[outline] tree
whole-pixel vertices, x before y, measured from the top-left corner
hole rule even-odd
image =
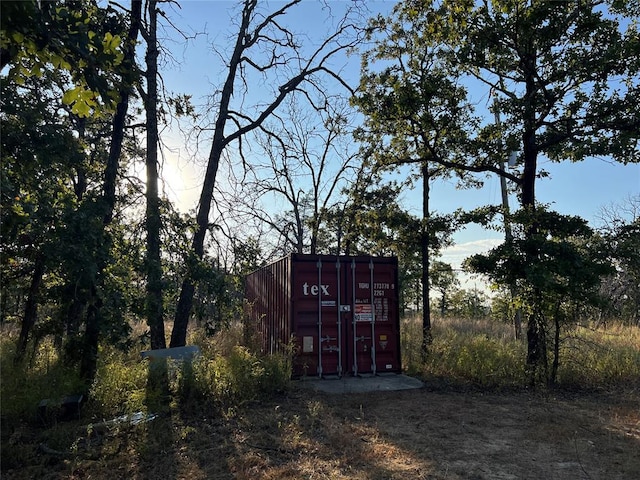
[[[483,4],[476,8],[469,7],[468,15],[463,18],[467,28],[461,29],[452,53],[470,73],[499,94],[498,107],[505,117],[507,144],[522,146],[521,168],[517,180],[522,208],[530,211],[531,224],[526,227],[526,237],[532,239],[539,235],[536,211],[535,182],[539,175],[538,158],[543,154],[553,161],[571,160],[576,161],[592,156],[608,155],[621,162],[640,161],[637,145],[640,117],[629,108],[638,101],[640,65],[636,56],[629,62],[629,57],[638,44],[638,27],[631,22],[626,32],[622,32],[623,18],[616,15],[615,3],[603,1],[571,2],[538,2],[503,1]],[[540,308],[535,306],[529,315],[527,328],[528,350],[527,361],[532,370],[546,361],[544,331],[541,317],[533,313]],[[526,253],[527,261],[532,264],[544,262],[536,242],[530,241]],[[536,290],[530,298],[534,306],[540,303],[544,292]],[[486,128],[479,138],[488,138],[490,130]],[[601,12],[608,7],[608,16]]]
[[[43,296],[43,278],[49,266],[55,262],[54,248],[66,211],[73,203],[74,191],[64,183],[58,184],[41,181],[47,178],[68,179],[81,161],[80,144],[74,137],[69,123],[61,119],[54,105],[56,94],[61,94],[57,87],[58,82],[64,82],[64,76],[44,71],[40,78],[30,78],[21,86],[11,82],[2,82],[2,183],[1,187],[2,211],[2,261],[3,295],[8,295],[11,284],[14,296],[21,290],[25,291],[25,299],[21,314],[21,331],[16,351],[16,361],[21,361],[26,351],[27,343],[37,320],[39,306]]]
[[[349,185],[354,175],[356,153],[347,139],[349,122],[344,99],[334,98],[318,111],[314,109],[304,112],[296,99],[290,99],[286,115],[278,115],[264,127],[264,134],[257,139],[264,154],[260,155],[270,161],[264,165],[257,161],[247,166],[255,179],[246,181],[248,195],[251,191],[269,205],[284,203],[287,212],[275,216],[264,208],[257,210],[255,206],[250,206],[261,220],[269,225],[282,240],[284,254],[292,250],[301,253],[319,254],[323,248],[319,237],[326,224],[327,213],[337,202],[342,189]]]
[[[218,98],[217,107],[209,156],[196,216],[197,227],[193,237],[192,250],[195,258],[200,259],[204,256],[205,238],[210,227],[210,215],[217,173],[224,154],[234,142],[242,152],[242,139],[248,133],[260,128],[266,119],[270,117],[287,97],[297,92],[310,99],[315,97],[304,89],[313,90],[316,94],[325,91],[318,83],[319,77],[328,76],[347,88],[335,71],[331,70],[330,61],[336,54],[347,51],[357,44],[354,25],[349,20],[350,11],[337,25],[336,29],[312,51],[306,54],[292,31],[286,28],[280,19],[302,0],[291,0],[272,12],[265,14],[259,9],[257,0],[243,0],[237,34],[227,65],[227,74]],[[197,279],[192,268],[184,279],[176,312],[170,345],[174,347],[184,345]],[[269,100],[264,100],[252,111],[237,111],[232,106],[233,93],[246,92],[250,83],[245,76],[251,71],[257,75],[256,84],[266,85],[270,74],[272,85],[276,85]]]
[[[486,317],[489,312],[487,304],[487,298],[486,294],[475,288],[473,289],[458,289],[452,292],[450,300],[451,310],[450,309],[451,316],[456,318],[475,319],[481,319]]]
[[[431,339],[431,329],[429,272],[430,268],[429,242],[432,228],[429,194],[431,179],[452,173],[441,168],[437,162],[442,159],[454,163],[463,152],[461,147],[467,143],[468,132],[476,122],[470,115],[471,108],[466,102],[466,91],[456,74],[456,66],[440,55],[440,47],[430,41],[430,18],[418,15],[411,1],[394,8],[393,17],[389,19],[380,16],[369,23],[369,36],[375,36],[374,47],[363,55],[361,85],[352,103],[365,115],[364,125],[356,137],[366,145],[365,159],[380,169],[392,169],[403,164],[413,164],[419,168],[418,176],[422,182],[422,220],[419,228],[422,265],[423,336],[422,351],[426,356]]]
[[[638,47],[638,23],[633,21],[634,5],[610,0],[598,0],[558,2],[521,0],[467,1],[446,0],[439,2],[408,0],[398,6],[397,11],[407,19],[400,27],[397,36],[409,29],[440,57],[497,96],[496,107],[504,117],[500,127],[489,122],[481,126],[470,142],[462,141],[469,153],[454,158],[433,154],[430,161],[449,168],[471,172],[492,172],[510,179],[517,188],[522,208],[530,211],[526,237],[532,239],[538,234],[535,188],[536,179],[544,175],[537,162],[542,154],[552,161],[576,161],[595,156],[609,156],[619,162],[640,162],[640,152],[637,147],[640,118],[634,106],[638,103],[640,91],[640,58],[634,54]],[[541,318],[532,313],[527,320],[528,362],[532,370],[544,360]],[[519,157],[521,167],[512,174],[500,168],[504,155],[501,144],[509,150],[521,150]],[[530,241],[526,253],[529,265],[542,262],[536,242]],[[541,303],[543,292],[537,291],[529,298],[534,305]]]
[[[146,115],[146,218],[147,238],[146,261],[147,283],[146,313],[147,321],[150,329],[151,349],[161,349],[166,347],[163,312],[163,275],[161,259],[161,216],[158,189],[158,147],[159,143],[158,124],[158,55],[157,24],[158,8],[156,0],[149,0],[147,7],[148,17],[147,29],[144,35],[147,45],[145,74],[147,87],[144,97],[144,103]]]
[[[52,332],[60,335],[64,323],[68,333],[77,338],[84,315],[83,340],[68,350],[80,359],[80,369],[88,385],[94,375],[99,336],[113,330],[104,317],[118,314],[106,292],[111,288],[103,273],[109,268],[112,242],[117,230],[106,231],[112,221],[116,195],[117,172],[123,144],[128,98],[136,73],[133,60],[139,21],[135,6],[142,3],[134,1],[127,34],[125,17],[110,8],[99,8],[95,2],[3,2],[1,42],[3,64],[6,74],[2,87],[13,88],[16,96],[6,100],[7,124],[17,125],[31,117],[36,123],[23,124],[23,135],[27,132],[33,136],[32,142],[16,140],[6,151],[3,147],[3,178],[6,165],[12,172],[14,199],[24,198],[38,215],[23,215],[14,207],[16,224],[22,233],[33,227],[40,233],[28,240],[35,259],[29,304],[25,317],[18,352],[22,350],[35,323],[36,304],[44,301],[46,292],[61,292],[59,316],[51,319]],[[105,132],[106,122],[115,107],[111,131]],[[35,174],[31,182],[22,174],[28,170]],[[33,193],[48,192],[34,203]],[[18,110],[18,105],[30,98],[32,103]],[[111,137],[106,154],[104,138]],[[107,315],[100,311],[104,305],[110,309]],[[19,166],[13,162],[22,157],[24,163]]]
[[[458,286],[459,282],[451,265],[440,261],[435,261],[432,266],[431,272],[432,282],[431,280],[432,286],[440,293],[440,313],[443,318],[446,315],[449,304],[449,297],[453,292],[454,288]]]
[[[604,307],[601,311],[605,321],[616,318],[628,324],[640,324],[640,259],[637,254],[640,249],[640,195],[628,197],[619,203],[605,206],[601,209],[599,216],[602,224],[598,230],[609,246],[611,260],[615,268],[615,272],[601,281],[600,292],[607,300]]]
[[[503,285],[517,284],[518,298],[530,320],[535,318],[537,344],[534,351],[528,353],[537,357],[537,363],[527,359],[532,382],[541,378],[550,384],[555,383],[560,362],[560,349],[561,329],[575,317],[570,310],[585,305],[595,305],[600,301],[598,290],[600,279],[612,271],[605,244],[587,225],[586,221],[578,217],[565,216],[539,208],[534,213],[536,219],[530,219],[530,210],[522,209],[514,214],[514,241],[498,246],[485,255],[475,255],[468,259],[469,265],[476,271],[486,274],[496,282]],[[553,329],[553,339],[552,346],[553,358],[551,370],[548,365],[549,323]],[[536,263],[530,263],[528,253],[534,249],[540,254]],[[537,224],[537,235],[529,236],[529,228],[532,223]]]

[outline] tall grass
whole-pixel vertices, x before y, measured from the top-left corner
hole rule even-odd
[[[504,387],[524,384],[524,373],[525,347],[521,342],[512,340],[513,334],[509,326],[489,320],[473,319],[441,319],[434,322],[432,327],[433,339],[425,362],[422,362],[421,346],[422,332],[421,320],[417,318],[406,318],[401,325],[401,338],[403,357],[403,363],[409,372],[430,379],[439,379],[454,383],[472,384],[489,387]]]
[[[46,340],[39,344],[24,361],[14,364],[15,350],[15,339],[8,335],[2,335],[0,342],[0,374],[1,378],[0,401],[3,419],[8,415],[34,421],[36,417],[38,406],[41,400],[48,399],[54,403],[62,397],[82,391],[82,382],[75,372],[59,361],[58,355],[51,341]]]
[[[89,391],[90,402],[84,409],[90,416],[102,419],[141,411],[145,412],[185,402],[196,400],[227,414],[241,405],[286,389],[291,375],[291,358],[278,356],[263,357],[240,345],[241,329],[238,325],[211,337],[192,333],[189,343],[199,345],[202,354],[191,363],[168,361],[162,386],[153,380],[153,366],[146,360],[141,359],[140,350],[124,352],[107,345],[101,346],[97,372]],[[1,404],[3,421],[35,420],[39,402],[44,398],[57,399],[86,390],[73,368],[64,365],[53,345],[45,340],[32,357],[20,365],[13,365],[15,338],[11,335],[3,335],[0,341],[0,371],[2,375]]]
[[[640,326],[633,326],[618,324],[611,324],[606,327],[589,324],[584,324],[576,327],[567,333],[561,344],[560,356],[559,383],[570,387],[605,388],[618,385],[622,385],[632,388],[640,389]]]
[[[429,379],[440,379],[448,382],[500,388],[523,387],[528,384],[525,373],[526,347],[525,340],[515,340],[512,326],[490,319],[437,319],[432,323],[433,340],[425,362],[422,361],[421,348],[422,332],[420,318],[403,319],[401,326],[401,341],[403,364],[408,372]],[[622,326],[604,328],[588,325],[563,332],[557,383],[560,387],[581,388],[640,388],[640,327]]]
[[[166,390],[159,390],[150,381],[149,364],[140,358],[139,350],[124,353],[108,345],[101,348],[96,378],[90,389],[90,404],[84,409],[94,416],[104,418],[188,402],[199,402],[225,415],[235,412],[238,407],[287,389],[291,373],[291,356],[260,356],[242,345],[243,332],[238,324],[211,337],[192,332],[189,343],[199,345],[202,353],[192,364],[168,363]],[[522,387],[528,384],[525,372],[526,346],[524,340],[514,340],[511,326],[493,320],[437,319],[433,322],[433,339],[426,361],[421,360],[421,319],[409,318],[401,322],[401,346],[403,365],[408,373],[451,383],[489,387]],[[565,331],[562,338],[558,384],[565,387],[608,388],[617,387],[640,388],[640,327],[609,325],[607,329],[586,325]],[[44,399],[56,399],[83,391],[83,385],[72,369],[62,363],[52,343],[45,340],[22,364],[13,364],[15,338],[8,334],[0,338],[1,410],[4,425],[8,419],[35,420],[39,402]]]

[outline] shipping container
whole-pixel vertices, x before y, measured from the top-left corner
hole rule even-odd
[[[264,353],[293,352],[293,377],[308,376],[328,377],[332,376],[376,374],[401,371],[400,350],[397,257],[343,256],[291,254],[248,275],[245,288],[248,316],[261,342],[261,347]]]

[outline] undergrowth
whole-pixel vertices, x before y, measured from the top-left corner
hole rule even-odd
[[[620,325],[610,325],[606,328],[589,324],[575,326],[562,340],[560,355],[559,383],[564,386],[574,388],[605,389],[623,385],[632,388],[640,389],[640,327]]]
[[[188,343],[199,345],[201,353],[191,362],[163,362],[142,360],[139,350],[123,352],[109,346],[101,346],[95,379],[89,390],[88,400],[82,409],[82,417],[77,421],[59,421],[56,410],[50,411],[44,419],[37,406],[45,398],[50,400],[48,408],[59,406],[62,398],[86,390],[74,370],[65,365],[50,343],[44,341],[24,363],[13,364],[15,339],[7,335],[0,340],[0,367],[2,375],[1,403],[2,411],[2,471],[13,470],[42,461],[42,448],[59,460],[74,459],[79,446],[85,449],[104,438],[103,430],[115,431],[126,428],[132,419],[171,418],[177,412],[205,412],[208,417],[233,418],[246,403],[267,399],[288,388],[291,371],[291,359],[278,356],[262,356],[239,344],[238,327],[218,333],[215,337],[192,336]],[[154,427],[154,437],[162,433]],[[68,467],[73,470],[74,466],[71,460]]]
[[[291,360],[283,356],[262,356],[239,344],[238,327],[233,327],[212,337],[192,336],[188,343],[198,345],[202,353],[191,362],[168,361],[164,364],[141,359],[140,351],[122,352],[110,346],[101,346],[95,379],[89,390],[89,402],[83,409],[95,420],[135,413],[157,411],[187,402],[199,401],[225,415],[242,405],[287,389],[291,373]],[[19,419],[37,422],[37,408],[42,399],[52,399],[53,404],[66,396],[81,392],[84,388],[74,369],[65,365],[50,342],[43,342],[30,358],[19,364],[13,363],[15,339],[4,336],[0,342],[0,365],[2,376],[2,392],[1,401],[3,424]]]
[[[179,438],[192,438],[197,422],[222,420],[221,424],[236,425],[257,402],[266,401],[288,388],[291,374],[291,358],[287,356],[261,356],[243,344],[244,332],[237,326],[211,337],[191,332],[188,343],[200,347],[201,354],[192,362],[170,362],[154,366],[141,358],[139,349],[123,352],[109,346],[101,347],[97,374],[89,392],[89,400],[82,410],[82,418],[75,422],[56,422],[54,417],[45,426],[36,414],[39,402],[44,398],[55,400],[83,389],[80,379],[60,360],[52,343],[44,341],[20,364],[13,364],[15,337],[3,335],[0,342],[2,437],[2,471],[19,471],[26,465],[41,465],[42,472],[47,471],[46,459],[59,459],[73,473],[78,459],[86,461],[97,448],[105,458],[117,453],[132,442],[141,458],[159,451]],[[526,343],[522,340],[515,340],[510,326],[489,320],[436,319],[433,324],[433,340],[424,363],[421,354],[421,326],[419,318],[403,320],[401,327],[402,360],[407,373],[421,377],[428,385],[474,387],[494,389],[520,389],[527,385],[525,371]],[[599,389],[640,388],[640,327],[610,326],[606,329],[584,324],[563,333],[558,381],[561,387]],[[130,431],[116,422],[124,415],[134,415],[144,419],[153,414],[156,420]],[[318,404],[309,404],[313,425],[320,425],[324,417]],[[106,424],[116,431],[130,432],[122,435],[102,433],[97,426]],[[284,431],[293,438],[303,430],[293,424]],[[43,457],[41,448],[48,449],[49,454]]]
[[[401,325],[401,347],[403,364],[408,373],[423,377],[427,380],[442,380],[446,382],[492,388],[521,388],[528,384],[525,372],[526,340],[515,340],[512,326],[489,319],[437,319],[432,326],[433,341],[429,348],[426,362],[422,360],[421,347],[422,331],[420,318],[405,318]],[[587,324],[563,332],[557,383],[558,388],[608,389],[613,388],[640,388],[640,327],[622,325],[603,327]]]
[[[8,416],[26,419],[32,419],[36,417],[37,408],[41,400],[49,399],[53,402],[71,393],[82,390],[82,383],[74,371],[59,361],[58,355],[51,341],[45,340],[20,363],[14,363],[15,349],[15,339],[4,335],[0,341],[0,357],[1,393],[0,399],[3,419]]]
[[[122,352],[108,346],[101,347],[97,374],[89,393],[90,401],[86,408],[94,418],[109,418],[119,415],[160,410],[181,404],[198,402],[224,415],[232,414],[244,405],[288,389],[291,370],[291,358],[287,356],[261,356],[242,344],[243,334],[239,325],[211,337],[192,333],[188,343],[200,345],[201,353],[192,363],[168,362],[159,382],[153,379],[151,364],[141,359],[139,351]],[[494,388],[520,388],[526,385],[525,367],[526,341],[514,339],[511,326],[492,320],[436,319],[432,325],[433,341],[424,362],[421,353],[421,326],[419,317],[401,321],[401,348],[403,364],[406,372],[426,379]],[[591,325],[582,325],[565,332],[562,338],[558,382],[559,387],[603,389],[619,386],[638,388],[640,380],[640,328],[620,325],[601,328]],[[0,342],[0,365],[2,376],[1,401],[3,424],[12,419],[35,420],[39,402],[44,399],[55,400],[82,391],[82,383],[69,367],[61,362],[52,343],[44,341],[20,364],[13,364],[15,338],[5,335]]]

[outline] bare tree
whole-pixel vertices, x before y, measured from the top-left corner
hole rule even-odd
[[[226,65],[226,76],[222,89],[217,96],[216,111],[210,150],[196,217],[197,226],[192,242],[192,252],[200,260],[204,254],[205,238],[210,226],[210,215],[217,174],[223,156],[232,144],[236,144],[241,157],[243,149],[243,137],[248,133],[260,128],[274,113],[287,97],[293,94],[299,94],[311,101],[315,96],[323,91],[318,81],[327,76],[348,88],[338,72],[331,63],[334,57],[355,47],[359,40],[357,27],[352,21],[353,7],[349,7],[344,17],[337,21],[332,32],[313,49],[304,48],[302,35],[295,33],[283,23],[285,14],[299,4],[302,0],[290,0],[273,12],[266,12],[261,9],[257,0],[243,0],[238,29],[231,54]],[[194,268],[190,268],[183,282],[177,307],[170,347],[185,345],[187,328],[197,281]],[[263,88],[267,85],[276,85],[268,99],[262,101],[252,109],[242,108],[243,101],[253,84]],[[249,81],[249,72],[262,80],[255,83]],[[231,102],[234,98],[238,100],[239,110],[235,109]]]
[[[630,195],[619,202],[606,205],[601,208],[597,215],[600,225],[600,232],[606,240],[612,261],[615,266],[615,272],[601,281],[600,293],[607,301],[601,306],[600,313],[605,321],[616,318],[621,321],[632,325],[640,324],[640,258],[638,254],[640,247],[640,195]]]
[[[255,214],[275,231],[285,252],[295,251],[299,253],[318,253],[323,247],[319,244],[321,227],[325,221],[327,211],[333,207],[342,191],[354,176],[356,152],[350,139],[349,122],[349,109],[346,99],[335,98],[319,111],[314,109],[304,110],[293,97],[288,105],[287,113],[283,116],[275,116],[269,126],[263,128],[258,140],[266,162],[251,166],[252,180],[247,182],[248,189],[263,199],[263,204],[283,204],[282,208],[264,208]]]

